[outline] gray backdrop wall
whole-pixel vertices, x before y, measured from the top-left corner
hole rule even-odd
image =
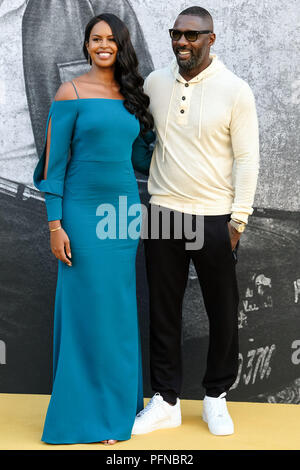
[[[51,255],[43,195],[34,189],[32,174],[43,144],[46,120],[50,104],[60,83],[83,73],[88,67],[81,51],[84,27],[91,17],[104,11],[113,11],[128,24],[140,60],[141,72],[145,76],[153,69],[165,66],[173,59],[168,33],[179,11],[195,3],[175,0],[171,3],[160,0],[0,0],[0,307],[0,392],[25,393],[51,393],[52,333],[54,299],[57,264]],[[299,243],[299,134],[295,125],[299,121],[300,79],[296,72],[299,47],[299,9],[296,0],[283,4],[277,0],[269,1],[215,0],[196,3],[210,11],[214,19],[217,38],[212,50],[227,66],[250,84],[255,95],[260,126],[261,167],[255,202],[255,211],[242,238],[237,266],[241,300],[239,310],[240,344],[240,364],[238,378],[231,391],[230,399],[237,400],[300,403],[300,266],[298,253]],[[183,312],[183,330],[184,384],[182,398],[203,398],[202,381],[208,341],[208,325],[199,285],[192,264]],[[137,257],[137,288],[143,345],[146,397],[151,395],[148,367],[148,298],[142,244]],[[137,174],[142,201],[148,201],[146,180]]]

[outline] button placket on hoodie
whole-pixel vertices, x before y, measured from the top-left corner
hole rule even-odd
[[[177,123],[183,126],[187,125],[188,123],[188,118],[190,109],[191,95],[191,87],[186,87],[184,83],[180,82],[177,85],[179,89],[177,91],[176,113],[177,119]],[[183,101],[182,97],[186,97]]]

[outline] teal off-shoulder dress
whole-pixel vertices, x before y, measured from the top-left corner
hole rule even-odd
[[[135,416],[143,407],[142,371],[136,296],[135,260],[141,227],[141,204],[134,169],[148,174],[152,152],[148,145],[154,138],[152,131],[143,137],[138,119],[125,108],[123,100],[95,98],[53,101],[50,108],[47,122],[44,148],[34,172],[33,180],[36,187],[45,194],[48,221],[59,219],[70,240],[72,256],[72,267],[59,260],[54,314],[53,386],[42,435],[42,441],[55,444],[97,442],[110,439],[123,440],[130,439]],[[46,179],[43,179],[46,153],[47,132],[51,122],[50,149]]]

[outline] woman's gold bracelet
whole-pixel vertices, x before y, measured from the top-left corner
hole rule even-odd
[[[62,228],[62,226],[60,226],[58,227],[53,229],[49,229],[51,233],[52,232],[56,231]]]

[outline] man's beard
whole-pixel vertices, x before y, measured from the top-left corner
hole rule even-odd
[[[189,60],[180,60],[177,54],[176,55],[176,59],[178,64],[180,68],[186,72],[188,72],[200,66],[202,62],[204,54],[203,51],[199,51],[199,55],[195,55],[194,52],[190,51],[191,52],[191,56]]]

